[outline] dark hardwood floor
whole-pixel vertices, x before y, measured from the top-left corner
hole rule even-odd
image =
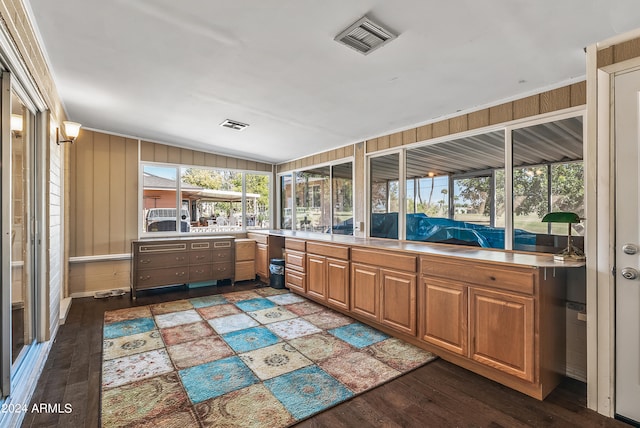
[[[300,427],[534,427],[629,427],[624,423],[604,417],[585,408],[586,386],[582,383],[568,379],[542,402],[519,393],[442,360],[438,360],[300,423]],[[55,427],[74,428],[99,426],[102,332],[104,311],[205,295],[256,288],[256,283],[244,282],[233,287],[221,286],[196,289],[174,288],[141,293],[134,304],[128,296],[103,299],[86,298],[74,300],[65,325],[60,328],[29,408],[35,403],[61,404],[62,410],[67,402],[72,408],[72,413],[27,413],[22,427]]]

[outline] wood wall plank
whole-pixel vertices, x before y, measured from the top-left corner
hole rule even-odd
[[[614,63],[618,63],[633,58],[640,57],[640,39],[636,39],[630,40],[619,44],[614,47],[614,54],[613,59]]]
[[[540,113],[546,113],[551,112],[571,107],[571,90],[569,85],[564,87],[541,93],[540,96]]]
[[[586,81],[576,83],[570,86],[571,97],[571,107],[581,106],[582,105],[586,105]]]
[[[177,147],[172,146],[168,146],[167,149],[167,160],[169,163],[176,164],[180,164],[181,162],[181,149]]]
[[[92,192],[93,214],[93,241],[92,254],[108,254],[110,245],[110,206],[111,202],[110,197],[110,169],[115,166],[110,163],[110,137],[102,133],[95,133],[94,137],[93,168],[93,185]]]
[[[597,52],[597,64],[598,68],[601,68],[610,65],[614,63],[614,47],[612,46],[605,49],[602,49]]]
[[[413,128],[402,132],[402,144],[405,145],[411,144],[417,142],[417,128]]]
[[[366,141],[366,151],[367,153],[371,153],[379,150],[378,147],[378,138],[374,138]]]
[[[159,144],[154,144],[154,161],[157,162],[167,163],[169,158],[168,153],[168,146]]]
[[[93,170],[94,158],[93,154],[94,136],[94,132],[85,130],[82,134],[81,132],[82,140],[79,139],[73,147],[77,154],[75,168],[77,172],[75,185],[70,196],[75,197],[76,211],[71,213],[71,220],[76,229],[75,238],[75,253],[70,255],[88,255],[93,254],[93,185],[94,177]]]
[[[513,107],[512,103],[505,103],[491,108],[489,108],[489,121],[490,125],[493,125],[511,121],[513,118]]]
[[[436,138],[450,134],[449,120],[444,120],[437,122],[433,123],[433,127],[432,130],[433,134],[433,138]]]
[[[125,230],[123,246],[125,254],[131,251],[131,241],[138,238],[138,203],[139,175],[139,164],[137,158],[138,143],[137,140],[127,139],[125,143],[126,144],[125,151],[125,186],[124,190],[125,198]]]
[[[398,147],[402,146],[403,142],[402,136],[402,132],[396,132],[398,133],[391,134],[389,137],[389,147],[391,148]]]
[[[197,166],[204,166],[205,164],[205,153],[200,151],[194,151],[193,154],[193,164]]]
[[[181,149],[180,152],[180,163],[183,165],[187,165],[189,166],[194,165],[194,152],[193,150],[185,149]]]
[[[468,126],[469,130],[489,126],[490,122],[489,121],[489,109],[485,109],[473,112],[468,114]]]
[[[537,94],[532,96],[517,100],[513,102],[513,119],[519,119],[529,117],[540,114],[540,96]]]
[[[433,138],[433,128],[432,124],[427,124],[416,128],[416,135],[417,141],[424,141]]]
[[[106,210],[109,215],[109,222],[108,253],[113,254],[117,254],[127,252],[125,245],[126,237],[126,183],[127,173],[126,169],[127,165],[126,160],[126,145],[125,138],[121,137],[111,136],[109,143],[110,164],[108,169],[109,179],[108,191],[109,191],[108,206],[100,207],[99,206],[102,201],[99,198],[95,206]]]
[[[141,141],[140,146],[140,160],[143,161],[154,161],[155,159],[155,144],[147,141]]]
[[[384,135],[386,136],[378,137],[378,150],[382,150],[387,149],[390,147],[390,140],[389,135]]]
[[[452,134],[463,132],[468,130],[468,116],[465,114],[460,116],[449,119],[449,132]]]

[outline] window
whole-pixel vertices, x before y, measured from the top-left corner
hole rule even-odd
[[[230,170],[194,167],[185,167],[154,165],[143,165],[143,209],[141,214],[142,233],[159,233],[163,232],[182,233],[209,233],[235,231],[269,227],[269,176],[265,174],[239,172]]]
[[[280,186],[280,229],[352,235],[353,231],[353,172],[352,161],[339,164],[320,166],[279,176]]]
[[[446,243],[504,248],[504,229],[496,228],[504,217],[504,207],[501,212],[496,208],[504,205],[497,202],[504,199],[504,131],[497,131],[489,133],[414,148],[406,151],[406,188],[407,200],[406,223],[406,240]]]
[[[566,244],[566,225],[541,222],[543,216],[550,211],[570,211],[584,216],[584,193],[583,148],[582,140],[583,124],[582,115],[507,130],[500,130],[404,149],[404,190],[399,187],[401,174],[398,153],[369,157],[370,200],[369,207],[371,215],[370,236],[375,237],[530,251],[557,252]],[[577,247],[583,246],[582,224],[573,225]],[[507,135],[511,136],[511,159],[506,159]],[[511,181],[507,182],[506,168],[510,168]],[[399,229],[400,219],[405,219],[404,230]],[[397,202],[404,191],[404,203]]]
[[[370,207],[371,217],[370,236],[375,237],[398,239],[398,219],[400,204],[400,182],[399,153],[390,154],[371,158],[369,163],[370,191]]]

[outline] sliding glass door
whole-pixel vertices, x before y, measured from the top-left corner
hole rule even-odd
[[[2,313],[1,343],[2,347],[0,354],[2,359],[2,397],[9,395],[11,387],[11,377],[17,370],[35,339],[35,290],[36,242],[34,230],[36,216],[34,166],[35,155],[34,144],[34,116],[11,85],[9,73],[3,73],[2,82],[3,90],[1,111],[2,115],[2,160],[1,164],[2,196]]]

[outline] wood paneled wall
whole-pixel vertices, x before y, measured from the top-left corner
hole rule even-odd
[[[640,57],[640,38],[636,38],[631,40],[607,47],[598,50],[597,65],[600,68],[634,58]]]
[[[278,164],[276,168],[278,173],[283,172],[300,169],[341,159],[354,156],[354,145],[349,145],[335,149],[296,160],[280,164]]]
[[[454,134],[484,127],[508,122],[586,104],[586,81],[574,84],[513,101],[470,113],[403,131],[371,139],[366,141],[366,153],[372,153],[378,151]]]
[[[271,164],[242,159],[187,149],[149,142],[145,141],[141,141],[141,150],[140,157],[141,161],[168,163],[199,166],[234,169],[248,171],[271,172],[273,168]]]
[[[69,245],[70,257],[129,253],[131,240],[137,238],[138,180],[138,140],[86,130],[82,130],[76,142],[70,146],[71,152],[69,169],[70,179],[70,240]]]

